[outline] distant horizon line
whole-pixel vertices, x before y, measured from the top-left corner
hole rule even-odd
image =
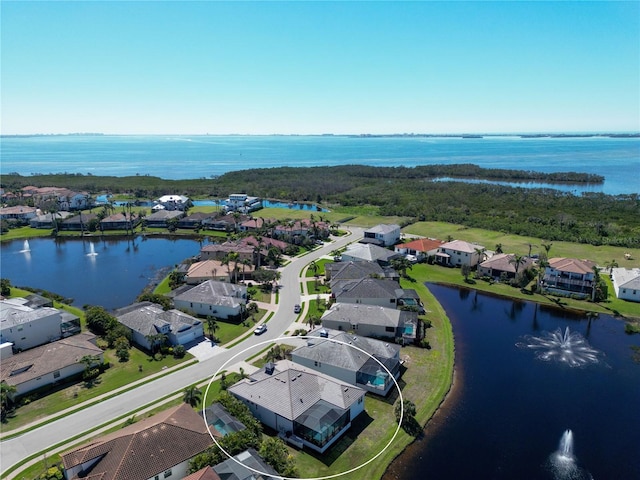
[[[13,137],[35,137],[58,136],[164,136],[168,135],[177,136],[219,136],[270,137],[275,136],[298,137],[403,137],[471,137],[494,136],[505,136],[558,137],[569,136],[573,137],[580,136],[640,136],[640,131],[633,131],[628,131],[535,131],[511,132],[487,132],[411,133],[322,133],[196,133],[114,133],[92,132],[46,133],[30,133],[0,134],[0,138]]]

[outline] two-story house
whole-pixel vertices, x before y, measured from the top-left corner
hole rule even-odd
[[[362,243],[372,243],[379,246],[386,247],[391,247],[400,241],[400,226],[396,224],[379,224],[364,231]]]
[[[548,259],[548,265],[545,270],[542,282],[542,287],[548,291],[578,295],[582,297],[588,297],[592,295],[594,286],[595,274],[593,270],[596,265],[593,261],[558,257]]]

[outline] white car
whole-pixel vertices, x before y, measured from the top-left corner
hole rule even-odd
[[[254,334],[256,335],[260,335],[266,332],[267,331],[267,327],[266,324],[261,324],[254,330]]]

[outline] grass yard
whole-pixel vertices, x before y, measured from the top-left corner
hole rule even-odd
[[[254,328],[255,323],[265,315],[266,310],[260,308],[257,313],[253,315],[256,320],[256,322],[252,321],[249,317],[248,321],[248,327],[242,324],[246,322],[237,323],[227,322],[223,320],[217,320],[218,329],[215,333],[215,337],[217,338],[219,343],[223,345],[233,341],[248,331]],[[208,330],[205,322],[205,329]]]
[[[314,280],[316,279],[306,282],[307,292],[310,294],[321,294],[330,293],[330,289],[328,285],[324,284],[323,283],[322,279]]]
[[[80,380],[74,384],[65,386],[51,393],[47,390],[47,395],[19,407],[15,412],[15,416],[8,418],[2,427],[5,432],[30,423],[106,393],[161,371],[166,367],[171,367],[188,361],[193,358],[188,354],[182,359],[178,359],[168,356],[158,361],[154,360],[147,354],[135,348],[131,348],[129,361],[124,363],[119,362],[113,350],[108,350],[104,352],[105,361],[109,361],[112,365],[99,378],[98,382],[91,387],[87,387],[84,382]]]
[[[504,252],[525,255],[529,253],[529,244],[533,245],[531,252],[534,254],[544,252],[542,245],[545,240],[538,238],[521,236],[494,231],[467,227],[441,222],[418,222],[403,229],[404,233],[419,235],[446,240],[449,235],[454,238],[482,245],[489,250],[494,250],[496,245],[500,243]],[[599,246],[558,241],[551,241],[552,246],[549,252],[549,257],[563,257],[585,259],[591,260],[604,267],[606,263],[615,260],[622,267],[629,268],[640,267],[640,251],[623,247]],[[624,253],[630,253],[633,257],[629,260],[625,260]]]
[[[313,271],[310,263],[307,268],[305,276],[308,278],[312,278],[316,274],[321,277],[325,275],[325,266],[326,264],[334,261],[326,258],[319,258],[315,263],[317,266],[317,273]]]

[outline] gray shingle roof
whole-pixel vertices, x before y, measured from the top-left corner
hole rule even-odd
[[[150,302],[139,302],[115,311],[114,314],[118,321],[133,330],[145,336],[152,334],[156,334],[164,325],[169,325],[172,332],[176,332],[185,326],[199,325],[201,321],[176,309],[165,311],[157,305]]]
[[[365,394],[364,390],[320,373],[305,368],[287,361],[281,361],[277,363],[275,372],[271,375],[260,372],[229,387],[229,392],[261,406],[283,417],[293,421],[301,415],[321,399],[344,410],[347,409]]]
[[[393,308],[379,306],[359,304],[341,303],[336,303],[322,315],[322,320],[345,321],[355,325],[361,324],[386,326],[397,328],[402,325],[404,318],[411,312],[407,312]]]
[[[359,280],[332,282],[332,290],[337,300],[341,297],[352,298],[396,298],[396,290],[400,288],[399,283],[395,281],[373,278],[363,278]]]
[[[175,300],[187,302],[222,305],[234,307],[243,302],[240,301],[241,297],[246,294],[246,287],[226,282],[208,280],[200,284],[175,296]]]

